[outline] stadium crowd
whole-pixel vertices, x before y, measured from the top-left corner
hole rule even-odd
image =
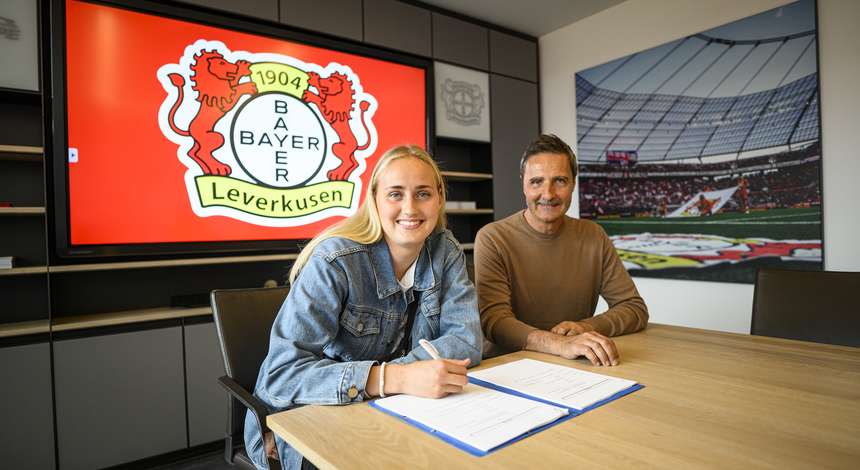
[[[739,189],[721,211],[745,211],[760,209],[820,205],[820,158],[811,158],[809,148],[800,151],[769,155],[737,161],[698,165],[682,164],[644,164],[630,169],[628,174],[618,175],[619,168],[603,165],[582,165],[580,179],[580,214],[584,219],[602,216],[641,216],[645,215],[664,216],[684,204],[701,191],[719,190],[737,186],[746,186],[746,191]],[[699,175],[717,170],[722,176]],[[659,172],[662,176],[645,176],[646,171],[649,175]],[[675,171],[684,175],[671,176]],[[693,171],[697,176],[688,176]],[[605,176],[600,174],[603,168]]]

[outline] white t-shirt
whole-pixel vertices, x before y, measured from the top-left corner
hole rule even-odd
[[[416,259],[405,272],[402,278],[398,280],[398,282],[403,290],[406,291],[414,285],[414,278],[417,261],[417,257]]]

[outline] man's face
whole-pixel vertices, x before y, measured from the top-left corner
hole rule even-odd
[[[548,153],[541,153],[531,156],[526,163],[523,176],[523,190],[528,207],[526,217],[531,226],[538,230],[555,228],[561,221],[570,206],[575,183],[571,170],[568,157],[562,154]]]

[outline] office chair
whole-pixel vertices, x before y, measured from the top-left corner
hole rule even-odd
[[[243,428],[246,407],[252,410],[263,433],[268,431],[265,419],[268,413],[266,406],[252,395],[260,367],[268,351],[269,337],[274,320],[289,291],[289,287],[212,290],[210,300],[223,359],[227,375],[217,379],[230,395],[228,431],[225,441],[225,460],[242,468],[255,469],[254,465],[244,450]],[[280,469],[280,463],[269,460],[270,469]]]
[[[860,272],[802,271],[775,269],[759,269],[756,280],[750,334],[860,347],[860,309],[856,295],[860,290]]]

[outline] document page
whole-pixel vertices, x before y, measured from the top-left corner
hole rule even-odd
[[[484,387],[468,384],[461,393],[449,395],[440,399],[423,398],[407,395],[397,395],[376,400],[374,405],[410,419],[485,452],[509,441],[531,430],[552,422],[568,414],[568,410],[504,393]]]
[[[637,382],[584,371],[573,368],[531,359],[522,359],[517,361],[474,372],[469,372],[469,376],[554,403],[580,410],[633,386]]]

